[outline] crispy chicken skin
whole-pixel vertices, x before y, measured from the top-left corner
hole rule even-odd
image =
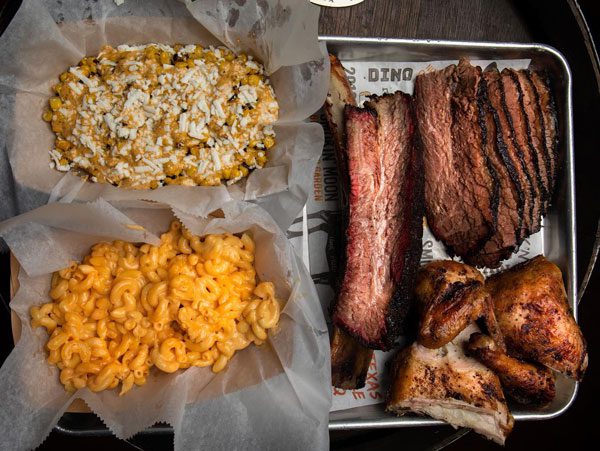
[[[450,260],[445,261],[434,261],[423,266],[418,272],[415,291],[420,319],[418,330],[418,342],[425,347],[433,349],[441,347],[452,340],[469,324],[482,317],[488,331],[497,341],[503,349],[503,341],[494,316],[491,300],[484,288],[484,278],[478,270],[470,266]]]
[[[495,314],[510,354],[516,357],[537,362],[577,380],[581,380],[588,363],[585,340],[569,308],[561,272],[558,267],[540,255],[531,260],[489,278],[485,284],[493,300]]]
[[[467,354],[477,359],[494,372],[498,376],[507,396],[522,404],[547,405],[555,398],[555,379],[552,371],[545,367],[525,362],[510,356],[497,347],[492,338],[480,333],[473,333],[466,345]]]
[[[464,341],[478,328],[470,326],[452,342],[437,349],[429,349],[416,342],[396,355],[391,365],[391,385],[385,410],[400,415],[410,411],[446,421],[456,427],[468,427],[502,445],[513,426],[513,418],[508,409],[498,377],[489,369],[474,359],[467,357],[463,351]]]

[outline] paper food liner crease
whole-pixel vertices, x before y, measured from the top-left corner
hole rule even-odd
[[[180,2],[173,0],[130,0],[119,8],[110,0],[87,1],[71,0],[55,1],[25,0],[0,40],[0,60],[5,61],[0,70],[0,146],[8,152],[0,160],[0,220],[60,199],[89,201],[102,197],[108,200],[160,198],[164,187],[154,190],[124,190],[109,185],[86,182],[74,174],[59,172],[49,167],[49,152],[53,147],[54,135],[41,117],[58,75],[87,55],[97,54],[103,45],[159,43],[176,44],[226,45],[236,51],[250,53],[264,63],[280,106],[280,116],[274,127],[277,143],[269,152],[271,157],[265,168],[254,170],[248,178],[226,188],[234,198],[258,203],[269,212],[283,229],[287,229],[302,208],[308,196],[305,174],[312,174],[323,145],[322,126],[303,122],[323,104],[328,87],[329,63],[324,46],[317,42],[318,7],[293,0],[203,0]],[[194,192],[201,203],[204,192],[198,187],[176,186],[170,202],[177,206],[179,196],[188,191]]]
[[[175,449],[234,449],[245,448],[278,449],[283,442],[295,449],[325,449],[328,445],[328,414],[331,403],[329,345],[326,325],[312,279],[280,228],[264,210],[253,204],[231,200],[221,204],[222,218],[208,218],[211,206],[171,209],[164,205],[150,204],[150,208],[118,209],[101,198],[94,202],[47,205],[0,224],[0,234],[6,241],[23,269],[19,276],[20,289],[10,304],[22,323],[22,333],[19,341],[0,370],[0,424],[4,433],[0,438],[0,449],[26,449],[35,447],[46,437],[73,399],[81,398],[119,438],[127,438],[160,421],[171,424],[175,432]],[[85,388],[69,395],[59,381],[59,369],[47,363],[44,347],[48,335],[43,328],[31,329],[29,307],[48,302],[51,273],[73,260],[80,261],[97,241],[120,239],[128,241],[155,243],[175,216],[194,233],[201,234],[250,231],[256,243],[255,264],[259,280],[270,280],[275,284],[277,297],[285,302],[278,327],[269,333],[268,341],[260,347],[252,346],[236,353],[225,371],[215,374],[208,368],[191,368],[171,374],[152,369],[147,383],[120,397],[115,390],[93,393]]]

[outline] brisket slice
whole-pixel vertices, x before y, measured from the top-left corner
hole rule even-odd
[[[552,187],[551,194],[555,191],[558,174],[561,166],[561,160],[558,151],[558,128],[556,111],[553,98],[547,77],[535,71],[526,71],[534,87],[538,97],[540,108],[542,112],[543,122],[543,132],[545,139],[546,149],[550,158],[552,178]]]
[[[493,192],[493,179],[482,149],[481,129],[477,120],[477,88],[481,78],[481,70],[463,61],[458,66],[450,66],[442,70],[418,75],[415,84],[416,110],[424,154],[426,216],[432,233],[445,244],[449,252],[463,256],[472,254],[479,250],[494,232],[497,203],[497,193]]]
[[[333,323],[356,338],[364,345],[372,348],[389,349],[399,336],[403,320],[409,308],[412,295],[412,287],[421,252],[422,224],[421,216],[413,217],[421,212],[422,200],[419,196],[423,177],[419,164],[419,155],[415,150],[415,134],[414,115],[410,96],[399,92],[372,99],[364,109],[349,106],[345,108],[348,171],[350,183],[345,273],[333,311]]]
[[[345,138],[344,111],[345,105],[356,105],[355,98],[350,86],[343,67],[338,58],[333,55],[329,55],[331,68],[329,90],[324,107],[327,120],[333,140],[339,177],[342,218],[342,228],[341,239],[336,249],[345,249],[344,231],[346,230],[348,222],[348,196],[349,182],[345,148]],[[347,334],[334,325],[331,340],[331,373],[333,386],[345,389],[356,389],[364,387],[368,370],[373,354],[373,350],[363,346],[353,337]],[[337,284],[338,292],[342,281],[341,277],[344,271],[345,261],[345,255],[337,255],[341,269],[337,274],[338,278]]]
[[[387,340],[390,348],[401,333],[406,333],[407,329],[404,324],[411,310],[414,287],[423,247],[424,186],[423,155],[417,127],[413,99],[408,95],[397,91],[395,96],[400,96],[403,107],[403,135],[401,139],[405,146],[404,152],[409,155],[402,159],[403,163],[400,169],[401,178],[397,181],[403,185],[401,194],[403,206],[402,230],[392,248],[392,278],[395,288],[386,320],[387,327],[390,331],[394,331]],[[381,98],[373,100],[367,104],[374,107],[379,114],[381,124],[382,113],[380,108]]]
[[[541,178],[536,155],[529,145],[527,131],[527,119],[524,111],[522,107],[522,97],[518,80],[514,78],[508,70],[503,70],[501,74],[501,81],[505,112],[508,122],[511,139],[520,161],[524,164],[524,173],[530,185],[531,189],[532,202],[531,207],[531,221],[529,229],[529,234],[533,234],[540,230],[541,225],[542,205],[542,200],[547,197],[545,191]]]
[[[523,108],[525,112],[527,120],[527,130],[530,147],[537,157],[539,172],[544,188],[544,197],[542,205],[542,215],[545,215],[550,201],[550,194],[552,190],[552,170],[551,165],[553,157],[549,154],[544,135],[544,121],[542,111],[539,102],[539,97],[532,83],[525,70],[509,70],[518,81],[522,96]]]
[[[498,121],[497,114],[489,102],[486,81],[482,80],[479,86],[478,101],[479,124],[482,130],[483,148],[488,159],[496,175],[499,191],[499,198],[497,216],[497,226],[494,234],[477,255],[465,257],[465,262],[472,265],[478,266],[497,267],[501,261],[509,257],[515,250],[519,242],[518,230],[520,230],[522,205],[514,180],[518,177],[512,177],[510,171],[510,160],[501,132],[496,125]]]
[[[524,160],[515,147],[510,123],[507,117],[507,108],[500,73],[495,69],[484,71],[483,76],[486,81],[489,104],[496,123],[499,152],[515,186],[519,201],[518,206],[518,213],[520,220],[520,226],[517,235],[519,245],[523,238],[529,235],[533,216],[533,190]]]

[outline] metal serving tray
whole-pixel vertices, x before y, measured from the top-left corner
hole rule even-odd
[[[394,63],[445,60],[457,60],[461,57],[467,57],[473,60],[531,59],[531,67],[547,71],[552,80],[558,115],[560,141],[559,146],[563,161],[562,175],[555,202],[545,218],[543,230],[543,254],[561,268],[567,289],[568,301],[577,319],[577,291],[574,165],[572,114],[572,85],[570,68],[563,55],[553,48],[542,44],[493,43],[453,41],[337,37],[324,36],[320,39],[327,44],[329,52],[337,55],[342,62],[387,62]],[[439,421],[411,415],[395,417],[385,413],[383,404],[378,404],[331,412],[329,430],[381,428],[438,425],[443,423]],[[557,396],[550,406],[540,409],[528,409],[521,406],[510,406],[516,420],[542,420],[559,416],[568,409],[576,397],[578,384],[559,374],[556,384]]]

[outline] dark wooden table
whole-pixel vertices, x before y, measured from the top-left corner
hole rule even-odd
[[[526,2],[506,0],[366,0],[361,4],[350,8],[322,10],[319,30],[321,34],[355,36],[419,38],[497,41],[543,42],[555,46],[565,54],[570,63],[574,77],[576,169],[578,216],[578,255],[580,278],[585,270],[592,246],[600,208],[597,198],[598,186],[595,163],[598,150],[597,119],[600,115],[600,100],[593,70],[583,42],[583,38],[566,0],[531,0]],[[600,284],[597,277],[592,280],[580,310],[580,321],[590,347],[590,365],[586,379],[581,386],[578,398],[570,410],[559,418],[542,422],[518,422],[507,442],[508,449],[589,449],[590,440],[594,437],[593,421],[598,384],[596,376],[595,351],[599,343],[595,321],[600,312],[595,298],[600,297]],[[435,444],[452,433],[450,427],[336,432],[331,435],[332,448],[342,450],[369,449],[441,449]],[[159,450],[172,448],[172,437],[135,437],[126,443],[110,437],[99,438],[67,437],[53,432],[40,449],[106,449],[116,450],[127,449]],[[501,449],[473,433],[469,433],[445,449]],[[600,38],[600,17],[597,0],[579,0],[591,25]],[[15,0],[0,0],[0,11],[8,3]]]

